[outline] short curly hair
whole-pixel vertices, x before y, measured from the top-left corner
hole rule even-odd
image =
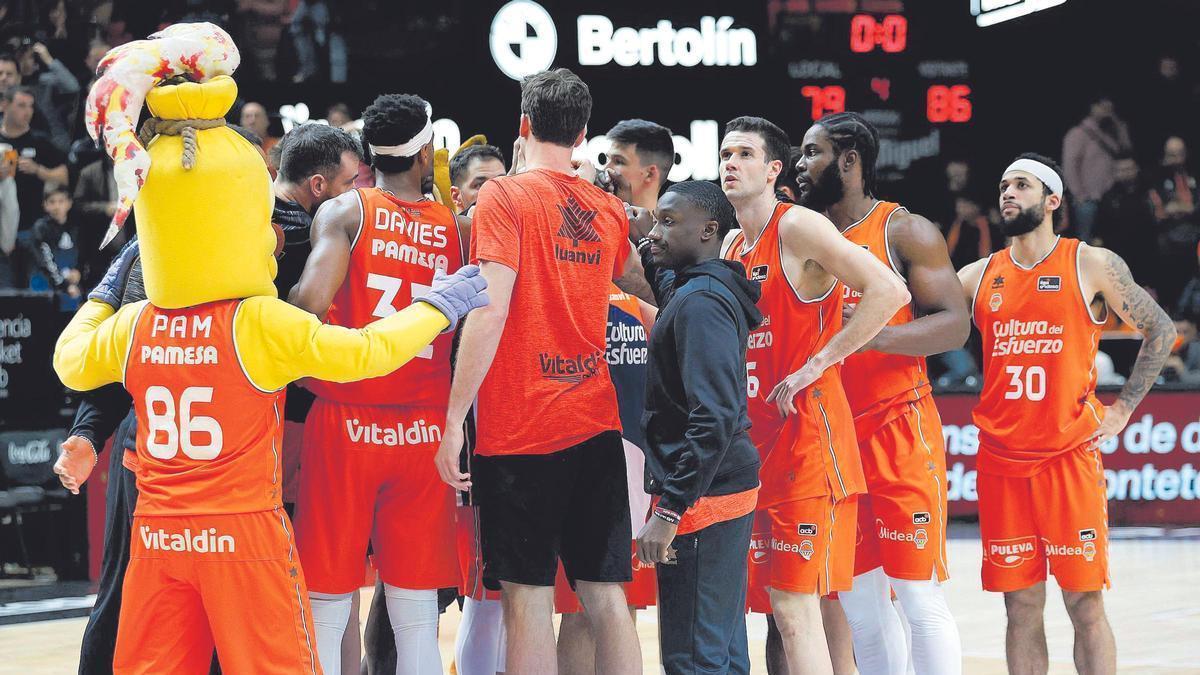
[[[384,173],[400,173],[411,170],[416,158],[374,155],[369,149],[369,145],[384,146],[400,145],[410,141],[425,125],[428,119],[429,104],[419,96],[407,94],[385,94],[377,97],[371,105],[364,111],[362,136],[364,155],[371,157],[371,167]]]

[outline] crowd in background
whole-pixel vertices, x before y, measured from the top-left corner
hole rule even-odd
[[[72,310],[104,271],[110,258],[137,228],[133,221],[103,251],[98,247],[118,199],[111,163],[83,131],[83,104],[99,60],[112,47],[176,21],[212,21],[227,28],[242,47],[243,69],[255,81],[346,82],[348,67],[346,42],[334,0],[171,0],[151,5],[130,0],[0,0],[0,289],[54,290],[64,311]],[[1060,156],[1070,197],[1063,233],[1114,249],[1128,262],[1133,274],[1172,314],[1182,337],[1165,375],[1168,380],[1200,385],[1200,213],[1196,212],[1200,196],[1188,144],[1195,130],[1187,115],[1198,99],[1200,84],[1173,55],[1163,55],[1148,84],[1147,110],[1120,111],[1106,91],[1076,104],[1085,115],[1064,135]],[[937,175],[910,193],[916,198],[908,206],[941,226],[956,268],[1004,247],[992,178],[964,156],[942,157]],[[931,365],[939,386],[977,386],[979,369],[969,349],[936,358]],[[231,119],[259,135],[270,158],[279,125],[264,105],[247,99],[231,113]],[[329,123],[350,127],[356,115],[346,104],[336,104],[325,113]]]

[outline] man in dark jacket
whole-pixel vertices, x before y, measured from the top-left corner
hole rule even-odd
[[[745,354],[749,332],[763,320],[755,305],[759,295],[758,283],[747,280],[742,264],[719,259],[723,238],[737,222],[734,209],[719,187],[708,182],[690,181],[671,186],[658,201],[655,225],[639,248],[661,310],[650,339],[645,414],[647,491],[658,498],[652,516],[637,537],[638,558],[657,566],[661,654],[665,673],[749,672],[745,621],[746,567],[754,508],[757,500],[759,455],[748,436]]]

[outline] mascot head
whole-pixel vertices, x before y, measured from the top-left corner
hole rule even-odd
[[[264,295],[274,296],[276,234],[270,222],[273,200],[269,173],[259,151],[223,122],[237,96],[237,86],[229,76],[239,63],[238,51],[225,31],[211,24],[176,24],[144,40],[128,43],[111,51],[99,65],[100,77],[88,95],[88,127],[93,137],[102,137],[113,161],[120,201],[110,229],[110,238],[132,210],[136,213],[145,287],[151,303],[162,308],[178,308],[219,300]],[[134,130],[143,100],[152,114],[136,136]]]

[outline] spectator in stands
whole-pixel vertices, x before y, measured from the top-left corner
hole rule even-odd
[[[982,208],[970,189],[970,167],[966,161],[958,159],[948,161],[945,170],[946,183],[944,193],[930,212],[937,221],[946,239],[952,262],[956,270],[975,260],[986,257],[992,253],[994,240],[990,223]]]
[[[346,126],[353,123],[353,116],[348,105],[339,101],[329,107],[326,114],[326,121],[331,126],[345,129]]]
[[[1197,191],[1197,181],[1187,168],[1187,148],[1182,138],[1174,136],[1165,141],[1161,165],[1161,172],[1152,195],[1160,238],[1160,297],[1164,305],[1173,305],[1181,289],[1197,273],[1197,260],[1192,254],[1200,237],[1200,223],[1197,218],[1196,207],[1200,195]]]
[[[261,103],[249,101],[242,106],[240,113],[240,125],[250,130],[263,140],[263,150],[269,154],[272,148],[279,142],[279,138],[269,136],[270,119],[266,109]]]
[[[130,214],[130,219],[117,235],[116,239],[103,250],[98,249],[102,238],[117,207],[117,189],[111,159],[102,152],[100,158],[83,168],[74,189],[74,211],[79,222],[79,237],[81,288],[90,289],[97,284],[107,268],[109,260],[124,244],[136,229],[134,214]]]
[[[13,256],[16,244],[20,215],[15,181],[16,163],[8,147],[0,146],[0,172],[0,289],[15,287]],[[9,154],[8,158],[2,155]]]
[[[1126,124],[1117,117],[1112,100],[1107,96],[1098,96],[1092,100],[1088,115],[1078,124],[1067,132],[1063,142],[1062,161],[1067,189],[1074,197],[1071,214],[1076,236],[1085,241],[1091,241],[1099,202],[1115,181],[1115,164],[1117,158],[1131,153],[1132,146]]]
[[[20,211],[18,222],[17,246],[13,280],[19,281],[26,277],[20,252],[27,250],[32,226],[43,214],[43,198],[47,184],[66,184],[68,176],[63,154],[44,132],[31,129],[30,124],[34,113],[36,98],[32,89],[20,85],[8,88],[4,93],[5,110],[3,121],[0,125],[0,143],[8,144],[16,151],[17,161],[15,180],[18,207]]]
[[[65,296],[60,306],[65,310],[75,310],[80,294],[79,250],[78,241],[79,226],[77,219],[72,217],[72,199],[65,186],[53,186],[47,190],[44,200],[45,213],[32,227],[28,253],[32,265],[27,286],[34,290],[55,290]]]
[[[1168,382],[1177,382],[1193,386],[1200,386],[1200,336],[1197,329],[1197,315],[1176,311],[1174,321],[1178,335],[1176,344],[1164,367],[1163,376]]]
[[[299,0],[291,19],[289,26],[298,60],[298,69],[293,78],[294,83],[304,82],[320,75],[322,71],[322,61],[327,57],[329,81],[336,83],[346,82],[347,76],[347,58],[345,41],[338,27],[337,15],[332,14],[328,0]]]
[[[53,57],[45,45],[39,42],[22,48],[17,56],[20,76],[18,84],[28,83],[33,89],[41,115],[45,118],[51,139],[60,151],[65,152],[71,143],[71,127],[80,102],[80,88],[78,80],[61,61]]]
[[[241,50],[245,71],[242,76],[255,76],[264,82],[273,82],[279,78],[276,66],[277,48],[283,36],[286,15],[289,7],[289,0],[237,0],[236,19],[238,29],[236,41]]]
[[[21,83],[21,77],[18,62],[15,56],[7,54],[0,54],[0,91],[5,90]]]
[[[1158,229],[1155,213],[1155,204],[1150,190],[1141,179],[1138,164],[1132,156],[1126,155],[1118,158],[1115,164],[1115,183],[1104,195],[1098,207],[1095,233],[1104,246],[1118,253],[1128,264],[1135,280],[1153,291],[1157,288]]]
[[[993,236],[992,225],[972,191],[970,166],[964,159],[952,159],[946,163],[945,174],[946,181],[943,192],[929,212],[936,220],[946,240],[952,263],[956,269],[991,254],[999,237]],[[939,387],[975,386],[978,382],[979,371],[972,353],[963,347],[931,358],[943,371],[936,381]]]

